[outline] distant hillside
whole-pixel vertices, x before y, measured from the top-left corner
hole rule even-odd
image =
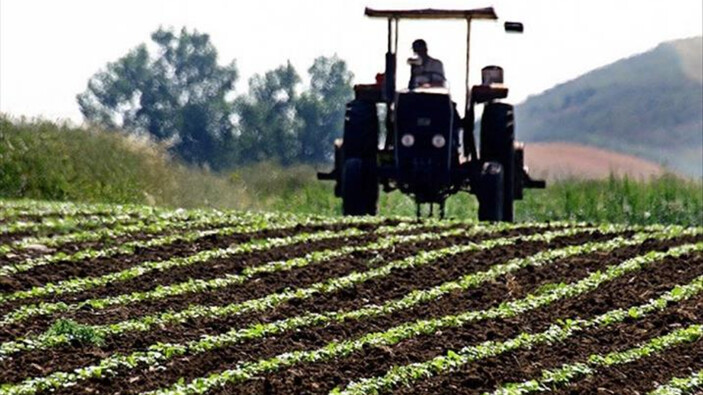
[[[653,162],[627,154],[619,153],[605,149],[592,147],[573,143],[534,143],[528,144],[525,153],[526,164],[530,170],[530,174],[552,181],[572,178],[587,179],[603,179],[613,175],[621,177],[626,176],[631,179],[642,180],[647,180],[653,177],[658,177],[666,174],[666,169]]]
[[[649,51],[600,68],[528,99],[516,109],[519,139],[530,142],[575,142],[614,150],[635,155],[662,164],[689,175],[703,176],[703,38],[697,37],[664,43]]]

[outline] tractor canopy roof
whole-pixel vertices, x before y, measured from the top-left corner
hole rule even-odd
[[[432,9],[396,10],[377,10],[369,8],[365,8],[365,15],[369,17],[396,19],[460,19],[464,20],[469,19],[481,19],[494,20],[498,19],[497,15],[492,7],[487,8],[460,10]]]

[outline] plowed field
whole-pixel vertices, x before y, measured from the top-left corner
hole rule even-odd
[[[137,207],[0,200],[0,390],[1,394],[203,394],[356,394],[379,393],[428,394],[523,394],[544,392],[564,394],[690,394],[703,392],[703,228],[555,223],[502,225],[400,218],[347,218],[235,212],[168,210]]]

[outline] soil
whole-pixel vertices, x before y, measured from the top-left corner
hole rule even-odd
[[[413,255],[422,250],[443,248],[460,242],[479,241],[488,238],[506,237],[521,234],[533,234],[537,229],[528,228],[499,232],[492,235],[459,236],[404,245],[385,251],[385,255],[372,251],[332,260],[321,264],[310,265],[302,269],[264,275],[250,282],[207,292],[174,296],[159,300],[147,301],[134,305],[120,305],[97,311],[89,309],[62,314],[62,317],[72,319],[85,324],[105,324],[145,315],[158,313],[168,310],[181,310],[193,304],[224,305],[259,297],[294,286],[298,287],[308,285],[335,276],[348,274],[355,270],[368,270],[368,261],[373,258],[380,258],[379,264],[394,259],[400,259]],[[46,330],[55,317],[32,317],[26,322],[0,327],[0,340],[6,341],[6,339],[31,333],[38,333]],[[249,266],[255,266],[271,261],[267,259],[249,261]],[[290,280],[281,282],[275,278],[282,277],[292,278],[300,277],[303,282]],[[170,271],[163,274],[162,281],[171,282],[168,278]],[[309,250],[304,249],[299,252],[303,255]],[[98,295],[96,290],[94,295]]]
[[[261,381],[268,382],[268,386],[276,392],[292,385],[304,392],[312,393],[329,390],[337,386],[344,386],[355,379],[383,374],[392,366],[428,360],[436,356],[445,354],[449,350],[457,350],[468,345],[490,340],[504,340],[525,332],[533,333],[543,331],[556,320],[577,317],[588,318],[612,309],[646,302],[653,296],[650,290],[653,281],[659,281],[664,273],[658,273],[653,277],[635,277],[635,284],[642,278],[644,287],[634,287],[631,277],[624,294],[612,288],[614,284],[622,288],[622,282],[614,282],[593,292],[571,300],[563,301],[515,318],[470,324],[462,327],[444,330],[432,336],[420,336],[389,347],[370,348],[346,358],[325,363],[300,366],[264,376]],[[703,259],[697,259],[697,271],[678,270],[676,280],[666,284],[655,284],[667,290],[703,273]],[[686,311],[703,313],[703,298],[699,297],[685,303],[689,307]],[[680,325],[702,319],[697,315],[692,321],[686,313],[664,322],[676,322]],[[573,339],[569,339],[559,353],[549,355],[566,357],[565,351],[575,348]],[[649,330],[624,331],[623,336],[636,338],[637,334],[655,333],[650,327]],[[231,388],[244,392],[251,393],[253,381]],[[489,377],[502,382],[497,372],[492,372],[501,364],[487,362],[492,371]],[[476,374],[462,371],[455,376],[461,380]],[[423,386],[430,386],[434,379],[422,380]],[[553,346],[541,347],[543,353],[554,350]],[[504,357],[506,361],[516,357],[513,353]],[[422,393],[421,389],[413,388],[411,393]],[[542,358],[541,353],[534,353],[533,358]],[[446,382],[433,389],[447,387]],[[681,266],[688,267],[688,262],[684,261]],[[431,387],[426,393],[435,393]]]
[[[703,340],[700,339],[693,343],[673,348],[664,354],[659,355],[655,354],[630,363],[598,370],[595,374],[564,387],[556,390],[554,394],[569,395],[593,393],[604,394],[633,395],[647,394],[652,391],[658,386],[666,383],[675,377],[687,377],[696,372],[703,370]]]
[[[225,248],[233,244],[243,243],[256,239],[261,239],[283,237],[297,234],[301,232],[317,232],[323,230],[339,230],[351,227],[347,225],[317,225],[313,226],[297,226],[292,228],[226,235],[208,235],[191,242],[180,240],[170,244],[146,248],[137,248],[133,254],[120,254],[109,257],[96,258],[77,261],[60,261],[48,265],[38,266],[27,271],[0,278],[0,292],[7,293],[34,287],[71,278],[99,276],[112,272],[119,271],[147,261],[158,261],[178,257],[188,256],[201,251],[220,248]],[[373,230],[377,226],[369,225],[356,227],[363,230]]]
[[[128,242],[143,241],[160,237],[185,232],[183,230],[168,228],[158,233],[135,232],[113,237],[104,237],[98,240],[78,242],[71,242],[55,246],[46,246],[46,248],[15,250],[3,256],[0,256],[0,266],[18,263],[28,259],[38,258],[44,255],[62,253],[70,255],[80,251],[88,249],[99,250],[121,245]],[[211,226],[207,225],[190,227],[187,231],[192,231],[223,228],[231,225],[229,223],[216,226]]]
[[[29,230],[24,230],[16,232],[0,234],[0,245],[11,243],[26,237],[43,237],[59,235],[75,232],[77,232],[106,227],[111,228],[119,224],[117,223],[105,226],[99,223],[91,224],[79,224],[74,227],[63,229],[62,228],[56,229],[42,229],[37,232]],[[54,215],[47,216],[24,216],[12,220],[13,223],[20,222],[35,222],[39,223],[48,218],[60,218],[60,216]],[[136,224],[140,222],[148,223],[153,222],[148,219],[138,219],[136,215],[129,215],[130,218],[118,223],[122,225]],[[96,218],[100,216],[99,213],[95,215],[78,215],[72,217],[74,218]],[[3,223],[7,223],[5,220]]]
[[[114,377],[87,380],[55,392],[59,394],[116,394],[130,394],[151,390],[232,368],[243,362],[269,358],[285,352],[316,349],[334,341],[354,339],[372,332],[384,331],[399,324],[495,307],[506,301],[522,298],[548,284],[576,282],[591,273],[650,251],[665,251],[672,246],[701,241],[703,237],[683,237],[667,241],[648,240],[641,245],[620,248],[607,253],[593,253],[564,259],[545,266],[524,268],[468,290],[449,293],[438,299],[386,315],[311,326],[194,355],[175,357],[155,368],[146,366],[128,371],[118,370]],[[676,286],[703,275],[703,254],[699,253],[668,259],[601,285],[596,290],[510,318],[485,320],[416,337],[385,347],[368,347],[345,357],[318,363],[303,363],[216,390],[212,393],[299,394],[325,393],[366,377],[380,376],[393,366],[422,361],[487,340],[506,340],[523,332],[538,333],[560,319],[590,318],[614,309],[645,303]],[[388,276],[373,279],[341,291],[314,295],[306,300],[294,299],[264,311],[217,318],[195,318],[186,322],[155,327],[143,332],[132,332],[108,337],[101,347],[76,343],[38,351],[22,352],[0,359],[0,383],[16,383],[22,380],[91,365],[115,353],[126,354],[159,342],[181,343],[259,323],[267,323],[311,312],[348,311],[397,299],[415,290],[431,288],[517,257],[526,257],[544,250],[610,239],[616,236],[595,233],[556,238],[549,243],[535,241],[458,254],[419,267],[392,271]],[[703,296],[699,295],[642,318],[576,333],[565,342],[519,350],[465,365],[455,371],[426,378],[409,387],[393,388],[395,392],[410,394],[479,394],[507,382],[519,382],[539,377],[542,370],[586,359],[589,355],[623,350],[691,323],[703,323]],[[181,310],[196,304],[220,306],[238,303],[294,288],[304,288],[325,280],[376,267],[426,251],[464,243],[547,231],[528,227],[487,235],[449,237],[444,239],[400,244],[388,250],[358,253],[286,271],[259,275],[237,286],[96,310],[89,309],[35,318],[0,328],[0,340],[5,341],[46,330],[58,318],[68,318],[84,324],[109,324],[150,314]],[[6,303],[0,307],[2,313],[25,304],[41,302],[74,302],[151,289],[192,279],[210,279],[240,273],[244,268],[348,245],[364,245],[380,239],[373,225],[366,225],[362,236],[336,238],[249,253],[160,272],[79,293]],[[139,251],[134,254],[44,267],[0,280],[0,293],[69,278],[100,275],[120,270],[146,261],[162,260],[259,238],[279,237],[326,229],[346,229],[349,225],[309,227],[205,238],[192,243],[181,243]],[[703,367],[703,340],[629,363],[606,369],[553,390],[561,394],[600,393],[634,394],[648,392],[657,385]]]
[[[205,334],[223,333],[233,328],[237,328],[253,322],[270,322],[310,311],[313,304],[321,311],[336,310],[352,310],[362,306],[358,303],[369,298],[347,298],[342,302],[338,295],[332,295],[329,299],[323,300],[316,298],[306,302],[293,302],[288,309],[281,308],[282,311],[275,311],[271,314],[244,315],[220,319],[201,319],[181,325],[175,325],[168,327],[160,327],[156,330],[145,333],[132,333],[110,339],[107,344],[99,349],[92,347],[84,347],[79,354],[75,347],[45,351],[30,352],[9,360],[0,362],[0,381],[4,381],[1,371],[9,372],[16,371],[15,366],[40,366],[47,370],[51,364],[63,370],[95,362],[105,353],[122,352],[137,349],[159,342],[183,342],[196,339]],[[445,301],[449,300],[452,307],[460,312],[463,305],[462,300],[471,301],[475,296],[467,298],[465,294],[459,293],[430,304],[424,309],[411,310],[394,317],[381,318],[370,323],[374,327],[391,326],[399,320],[408,320],[417,315],[448,314],[443,312],[446,308]],[[274,288],[292,284],[300,288],[325,278],[324,273],[315,279],[304,273],[293,274],[289,275],[271,275],[267,282]],[[549,271],[544,267],[538,269],[544,276],[526,268],[524,276],[531,280],[542,277],[538,283],[551,279],[556,280],[567,271],[555,270]],[[379,302],[393,298],[378,292],[385,288],[384,284],[375,284],[372,280],[366,290],[364,285],[357,287],[358,292],[376,292]],[[517,282],[513,277],[503,282],[504,286],[495,292],[490,292],[486,294],[496,296],[508,289],[516,292]],[[584,272],[590,266],[575,260],[572,264],[567,266],[568,271]],[[238,287],[238,291],[245,292],[247,286],[258,290],[263,286],[257,281]],[[366,323],[360,322],[355,327],[355,332],[362,333],[365,329]],[[328,269],[319,269],[328,276],[333,275],[334,263]],[[395,273],[382,283],[397,281]],[[333,325],[330,333],[334,334],[346,328],[337,328]],[[422,284],[424,277],[417,277],[418,284]],[[252,349],[260,348],[259,344],[252,344]],[[271,289],[265,289],[262,294],[270,293]],[[597,263],[601,261],[595,257],[591,261]],[[308,279],[305,283],[301,283],[300,278]],[[523,278],[522,273],[516,273],[518,277]],[[416,288],[410,284],[408,290]],[[426,288],[423,284],[417,288]],[[579,267],[568,269],[569,266]],[[578,236],[578,241],[584,236]],[[251,296],[241,299],[250,299]],[[345,322],[344,327],[349,327]],[[403,273],[398,274],[403,277]]]

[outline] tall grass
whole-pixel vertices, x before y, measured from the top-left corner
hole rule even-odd
[[[168,157],[164,148],[144,140],[129,139],[119,134],[84,129],[42,121],[13,121],[0,116],[0,197],[144,204],[177,207],[213,207],[227,209],[281,211],[340,215],[340,200],[334,197],[332,183],[315,180],[315,167],[302,165],[284,168],[273,163],[261,163],[241,168],[225,174],[214,174],[204,169],[189,168]],[[703,183],[670,175],[644,181],[612,177],[606,180],[565,180],[551,183],[546,190],[527,190],[523,201],[516,202],[516,220],[521,221],[538,221],[563,220],[641,224],[666,223],[703,226]],[[382,194],[379,204],[381,214],[415,216],[415,205],[411,199],[397,192]],[[477,206],[476,197],[460,193],[447,201],[447,216],[457,218],[475,218]]]
[[[525,200],[517,204],[518,216],[519,220],[543,220],[556,219],[599,222],[608,222],[642,224],[665,223],[696,225],[703,226],[703,185],[700,181],[688,180],[672,175],[662,175],[645,181],[611,177],[606,180],[568,180],[555,182],[544,191],[533,191],[526,193]]]
[[[39,120],[13,120],[0,115],[0,196],[7,198],[25,198],[55,200],[74,200],[92,202],[127,203],[192,207],[197,206],[236,207],[238,189],[226,180],[203,170],[191,169],[170,159],[163,148],[144,139],[130,138],[118,133],[76,127]]]

